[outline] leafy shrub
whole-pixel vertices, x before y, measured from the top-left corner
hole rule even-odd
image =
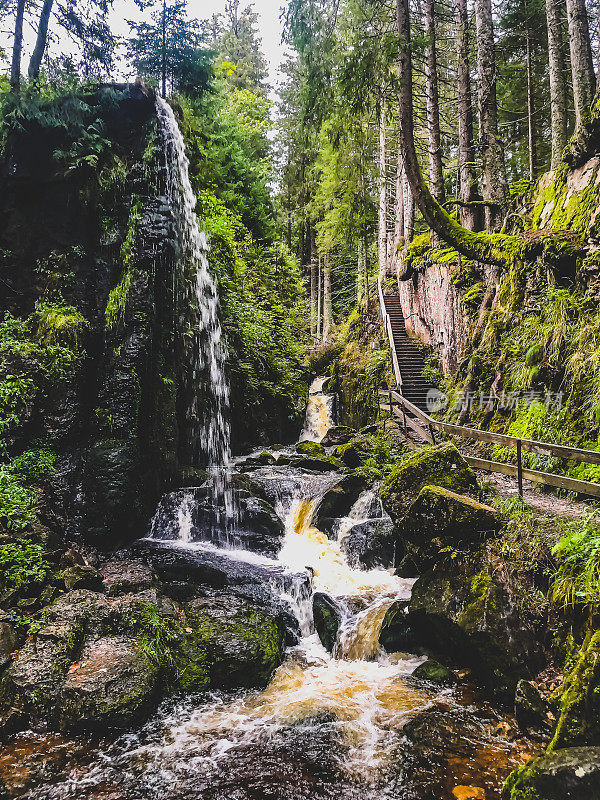
[[[25,541],[9,543],[0,546],[0,583],[4,589],[13,589],[28,590],[34,585],[38,585],[44,582],[47,573],[48,567],[44,557],[44,551],[41,545]]]
[[[565,606],[573,606],[580,605],[597,607],[600,600],[600,520],[596,513],[591,513],[583,521],[571,524],[570,528],[554,547],[553,553],[558,563],[558,570],[552,586],[551,597],[553,602]]]

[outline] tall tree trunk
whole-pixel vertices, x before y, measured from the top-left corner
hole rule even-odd
[[[166,43],[166,0],[163,0],[162,11],[162,33],[161,56],[161,68],[162,90],[162,97],[166,99],[166,86],[167,66]]]
[[[483,215],[480,205],[473,205],[481,200],[478,189],[475,167],[475,156],[472,101],[469,56],[468,19],[467,0],[456,0],[455,7],[457,34],[458,142],[459,180],[459,199],[461,203],[459,217],[463,226],[472,231],[480,231],[483,226]]]
[[[475,0],[477,43],[478,98],[479,114],[480,142],[483,160],[483,197],[487,204],[485,209],[486,229],[490,232],[495,232],[500,229],[509,204],[509,195],[502,150],[498,136],[497,116],[496,71],[494,35],[491,0]]]
[[[359,235],[357,245],[357,262],[356,285],[356,301],[359,305],[364,295],[364,272],[363,241],[362,236]]]
[[[404,235],[404,225],[405,211],[404,196],[405,192],[404,187],[405,182],[402,150],[399,145],[397,156],[395,188],[394,225],[393,250],[392,258],[395,260],[398,256],[398,251],[403,243]]]
[[[562,159],[562,154],[567,144],[567,96],[565,78],[565,60],[563,48],[561,13],[559,4],[562,0],[546,0],[546,9],[548,40],[550,93],[551,121],[551,169],[555,170],[560,166]]]
[[[327,341],[330,336],[332,324],[332,301],[331,278],[331,264],[329,251],[323,257],[323,331],[322,335],[323,341]]]
[[[319,253],[317,261],[317,309],[316,332],[316,337],[318,340],[321,336],[322,324],[322,312],[323,308],[322,297],[322,257]]]
[[[566,0],[574,100],[575,110],[576,135],[580,133],[589,114],[592,102],[594,98],[596,84],[589,29],[589,22],[585,4],[585,0]]]
[[[443,203],[445,199],[439,107],[439,95],[437,63],[435,15],[435,0],[424,0],[424,30],[426,42],[425,59],[426,85],[426,102],[428,137],[429,179],[432,196],[439,202]]]
[[[310,317],[311,335],[317,337],[317,324],[318,326],[317,307],[318,277],[318,257],[313,236],[311,242],[312,248],[310,266]]]
[[[387,267],[387,192],[386,169],[386,122],[385,115],[386,111],[385,100],[382,96],[380,103],[379,117],[378,173],[378,257],[379,273],[381,276],[385,275]]]
[[[25,6],[25,0],[18,0],[16,10],[14,39],[13,46],[10,80],[11,91],[17,94],[20,90],[21,64],[21,59],[23,35],[23,26]]]
[[[528,128],[529,180],[532,182],[535,178],[537,159],[535,110],[534,94],[532,72],[532,59],[531,34],[528,21],[526,33],[526,63],[527,85]]]
[[[39,76],[40,68],[46,47],[47,41],[49,22],[54,0],[44,0],[44,1],[39,21],[36,42],[29,64],[28,71],[30,79],[37,80]]]
[[[455,221],[433,197],[423,180],[417,157],[414,140],[413,123],[412,68],[410,46],[411,39],[408,0],[397,0],[397,19],[399,38],[399,55],[398,59],[399,79],[399,146],[403,152],[403,163],[415,203],[419,208],[426,223],[461,254],[471,259],[504,267],[510,266],[516,254],[523,248],[523,241],[520,237],[503,235],[493,235],[471,232]]]

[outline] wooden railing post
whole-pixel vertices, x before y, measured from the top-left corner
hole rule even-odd
[[[521,441],[519,438],[517,441],[517,468],[518,490],[519,495],[522,500],[523,498],[523,477],[522,464],[521,445]]]

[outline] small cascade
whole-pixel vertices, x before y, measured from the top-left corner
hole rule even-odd
[[[200,231],[195,211],[196,198],[189,179],[189,164],[185,151],[185,143],[172,109],[164,100],[157,98],[157,114],[166,157],[167,194],[176,214],[178,237],[176,298],[179,310],[180,328],[185,332],[181,339],[183,362],[188,367],[184,377],[185,413],[188,428],[186,438],[191,463],[195,465],[207,464],[216,508],[222,511],[222,525],[231,526],[235,515],[234,498],[230,480],[231,463],[229,409],[229,388],[225,372],[226,355],[219,315],[219,303],[217,285],[209,267],[209,248],[205,233]]]
[[[329,378],[320,377],[315,379],[312,383],[309,390],[309,395],[305,423],[300,439],[302,441],[311,441],[320,442],[330,428],[334,426],[333,414],[335,395],[323,393],[324,385]]]

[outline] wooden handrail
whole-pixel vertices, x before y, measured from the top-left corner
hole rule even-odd
[[[394,375],[398,389],[401,390],[402,386],[402,378],[394,343],[393,334],[390,317],[385,307],[385,303],[382,286],[381,276],[378,276],[378,294],[381,320],[383,329],[389,343],[392,359]]]
[[[393,416],[400,417],[394,406],[399,405],[425,424],[429,430],[435,428],[450,434],[480,441],[491,442],[506,447],[517,447],[517,466],[513,465],[465,455],[465,460],[473,466],[489,471],[516,476],[519,482],[519,494],[522,494],[522,479],[598,497],[600,497],[600,485],[595,483],[525,468],[521,464],[521,450],[524,449],[537,454],[594,464],[600,464],[600,452],[526,439],[439,421],[417,407],[396,391],[380,390],[380,397],[384,397],[389,402],[379,404],[391,412]],[[433,436],[427,434],[427,429],[417,425],[410,425],[426,441],[433,441]]]

